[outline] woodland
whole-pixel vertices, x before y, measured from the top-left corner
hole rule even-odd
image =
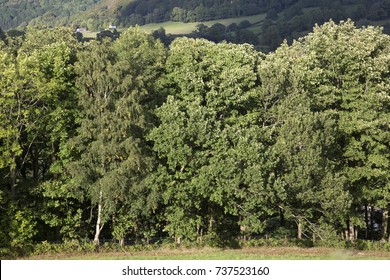
[[[80,27],[95,32],[103,31],[111,25],[115,25],[122,30],[131,26],[155,23],[174,22],[179,23],[196,22],[202,27],[195,31],[194,37],[201,37],[216,42],[249,43],[255,45],[257,50],[264,52],[274,51],[285,39],[291,44],[293,40],[304,36],[311,31],[315,24],[323,24],[331,19],[337,22],[343,20],[352,19],[358,27],[371,25],[384,27],[384,33],[390,33],[390,0],[217,0],[105,0],[0,0],[0,27],[7,31],[14,29],[23,30],[28,26],[42,27],[71,27],[75,30]],[[234,19],[260,14],[264,15],[264,19],[259,19],[250,23],[241,19],[228,25],[217,24],[208,29],[203,23],[211,20]]]
[[[31,27],[17,37],[1,32],[0,49],[0,255],[29,254],[40,244],[73,242],[100,245],[106,240],[122,245],[163,242],[230,246],[239,242],[267,239],[307,241],[314,245],[353,244],[376,241],[389,248],[390,165],[390,37],[379,27],[358,27],[349,19],[338,23],[331,21],[314,27],[312,32],[290,44],[283,42],[273,53],[261,53],[251,44],[215,43],[205,39],[177,38],[167,47],[158,39],[133,27],[126,30],[115,40],[108,38],[79,43],[72,29],[61,27],[41,29]]]

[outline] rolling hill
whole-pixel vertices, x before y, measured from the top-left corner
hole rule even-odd
[[[283,39],[291,40],[304,35],[311,30],[316,23],[321,24],[331,19],[338,21],[350,18],[355,21],[358,26],[371,25],[379,25],[384,27],[385,33],[389,33],[390,27],[390,0],[246,0],[104,0],[30,0],[26,1],[16,0],[0,0],[0,28],[6,30],[23,28],[29,25],[83,27],[91,31],[105,30],[111,23],[121,29],[136,25],[145,26],[146,30],[157,30],[160,26],[167,29],[167,33],[176,34],[188,34],[195,31],[197,24],[204,23],[209,27],[213,24],[220,22],[228,29],[224,30],[214,30],[218,32],[227,32],[226,39],[229,35],[229,30],[252,15],[255,19],[260,17],[262,20],[249,20],[250,24],[246,24],[245,30],[257,36],[263,50],[271,50],[278,46]]]

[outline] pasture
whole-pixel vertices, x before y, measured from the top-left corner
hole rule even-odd
[[[241,21],[248,20],[252,25],[256,25],[265,20],[266,14],[257,14],[259,15],[241,17],[224,19],[210,21],[200,22],[191,22],[185,23],[168,21],[168,22],[148,24],[139,27],[146,32],[152,32],[162,27],[165,29],[167,34],[177,35],[182,34],[188,34],[196,30],[196,26],[199,24],[203,24],[209,27],[216,23],[220,23],[227,26],[233,23],[239,24]]]
[[[380,251],[361,251],[349,249],[343,249],[316,247],[311,248],[289,247],[250,247],[239,249],[222,249],[206,247],[204,248],[178,248],[174,249],[162,248],[149,250],[133,251],[116,251],[89,253],[48,254],[31,256],[27,259],[45,259],[68,260],[390,260],[390,252]]]

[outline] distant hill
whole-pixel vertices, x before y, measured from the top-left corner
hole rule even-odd
[[[113,24],[122,29],[136,24],[141,25],[154,23],[173,22],[181,23],[196,22],[201,23],[205,21],[244,17],[263,14],[265,19],[258,22],[252,22],[244,28],[256,35],[263,49],[273,49],[284,39],[291,40],[307,33],[316,23],[320,24],[331,19],[338,21],[350,18],[360,26],[367,25],[379,25],[384,26],[385,32],[389,33],[390,27],[390,0],[99,0],[7,0],[0,0],[0,27],[4,30],[24,27],[28,25],[63,26],[83,27],[93,31],[102,30]]]
[[[117,19],[117,9],[123,5],[127,5],[134,0],[0,0],[0,27],[5,30],[19,28],[23,28],[29,25],[64,26],[71,26],[80,24],[87,25],[92,29],[100,29],[106,22],[110,22]]]
[[[114,23],[118,26],[125,27],[137,24],[141,25],[168,21],[187,22],[199,22],[260,14],[266,13],[268,19],[286,22],[293,20],[297,28],[302,30],[315,21],[326,21],[330,18],[336,19],[351,18],[356,20],[380,21],[390,19],[390,0],[0,0],[0,28],[7,30],[13,28],[21,27],[31,24],[43,24],[51,26],[58,25],[72,25],[79,24],[88,27],[93,30],[100,30],[110,23]]]

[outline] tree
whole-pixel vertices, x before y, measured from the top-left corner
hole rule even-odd
[[[264,154],[266,149],[262,141],[262,116],[257,111],[258,100],[256,88],[260,85],[256,69],[262,58],[250,45],[217,44],[201,39],[178,39],[171,44],[170,53],[167,62],[167,82],[171,90],[166,102],[156,112],[160,122],[159,126],[151,130],[149,137],[153,142],[153,146],[160,160],[160,166],[155,174],[161,184],[162,202],[165,206],[166,231],[179,243],[181,239],[200,240],[204,234],[223,243],[233,236],[240,234],[240,224],[244,230],[243,234],[260,233],[265,227],[266,221],[273,210],[271,204],[273,193],[267,192],[268,168]]]
[[[275,147],[282,157],[282,177],[287,190],[298,188],[289,197],[296,200],[293,204],[295,209],[314,210],[311,215],[315,220],[326,219],[329,224],[331,215],[337,218],[337,222],[332,225],[346,238],[352,240],[356,238],[358,228],[365,224],[359,210],[367,204],[382,208],[385,218],[388,210],[388,143],[388,128],[384,125],[388,115],[387,77],[386,79],[388,57],[385,50],[389,39],[377,28],[356,29],[350,20],[337,25],[332,22],[316,27],[312,33],[290,47],[283,45],[275,54],[268,57],[275,66],[263,72],[263,81],[268,79],[266,91],[275,98],[278,110],[275,114],[276,131],[280,133]],[[341,201],[331,206],[318,199],[317,193],[334,201]],[[320,216],[312,216],[317,211],[321,211]],[[298,205],[306,201],[312,205]]]
[[[383,35],[381,29],[372,27],[357,29],[350,20],[337,25],[332,22],[327,23],[321,27],[316,27],[311,35],[307,37],[303,43],[313,57],[309,64],[310,74],[308,78],[312,82],[307,86],[312,93],[313,99],[313,109],[327,111],[336,110],[338,119],[339,139],[341,146],[340,152],[342,156],[339,161],[343,163],[341,167],[342,172],[347,179],[346,187],[353,195],[353,204],[350,215],[350,227],[349,232],[351,237],[356,236],[354,230],[363,225],[356,209],[366,205],[381,207],[385,218],[389,208],[389,183],[388,170],[390,162],[388,141],[389,137],[389,129],[386,124],[389,117],[389,109],[388,80],[387,75],[389,58],[387,51],[389,39],[388,35]],[[386,229],[381,232],[387,234]]]
[[[183,9],[178,7],[174,7],[170,15],[170,20],[173,21],[185,22],[186,20],[186,10]]]
[[[34,189],[40,182],[47,179],[50,165],[55,161],[60,143],[66,137],[72,124],[74,94],[73,87],[73,65],[75,57],[76,42],[72,31],[63,29],[48,29],[43,32],[39,30],[29,29],[25,38],[19,37],[7,37],[7,44],[2,51],[2,72],[1,101],[2,135],[1,140],[5,149],[1,149],[0,170],[8,169],[8,172],[2,172],[3,180],[6,190],[8,217],[20,216],[14,220],[10,219],[11,226],[2,225],[9,230],[8,235],[12,236],[10,244],[16,239],[24,223],[31,223],[31,229],[29,234],[23,242],[27,242],[36,232],[36,221],[41,218],[38,214],[39,196]],[[25,215],[28,220],[20,220]]]
[[[324,239],[327,233],[321,231],[323,226],[338,220],[347,206],[348,200],[340,184],[336,182],[340,179],[333,167],[331,155],[335,142],[333,126],[335,121],[332,114],[312,112],[310,106],[310,93],[306,91],[303,85],[305,78],[306,69],[300,63],[300,51],[283,43],[273,54],[269,54],[264,62],[260,67],[260,75],[262,82],[262,97],[265,114],[265,123],[269,128],[271,143],[270,154],[274,157],[273,173],[274,179],[272,189],[280,189],[276,202],[280,213],[279,224],[283,227],[290,227],[291,222],[295,224],[296,236],[300,239],[305,234],[309,233]],[[331,215],[330,207],[338,205],[334,203],[325,204],[326,201],[339,203],[339,212]]]
[[[143,199],[136,196],[145,192],[138,189],[143,175],[147,173],[151,165],[151,160],[146,151],[147,148],[143,139],[143,131],[147,128],[149,120],[147,114],[148,104],[153,97],[152,92],[155,81],[161,73],[165,50],[162,44],[154,40],[152,36],[143,33],[137,29],[129,29],[114,44],[109,41],[93,42],[80,56],[77,68],[79,77],[78,82],[80,89],[79,101],[82,109],[78,133],[72,140],[72,148],[75,153],[75,160],[68,166],[68,170],[77,185],[82,188],[92,204],[97,206],[96,223],[94,242],[98,245],[100,233],[105,223],[111,220],[119,214],[118,209],[125,207],[130,212],[134,210],[129,201]],[[133,217],[134,224],[137,219]]]

